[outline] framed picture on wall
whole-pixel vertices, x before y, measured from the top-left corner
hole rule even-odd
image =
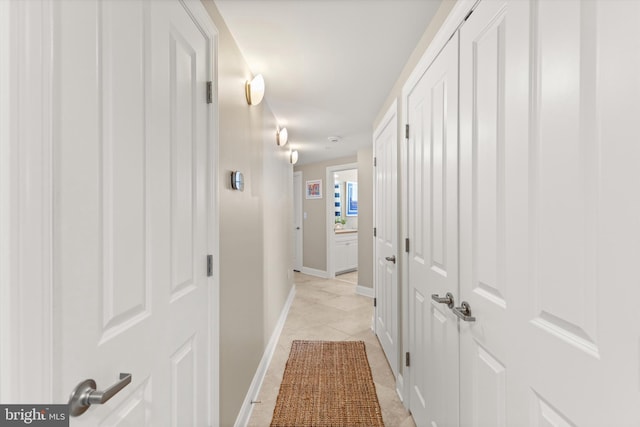
[[[306,182],[306,199],[322,199],[322,180],[310,180]]]
[[[346,216],[358,216],[358,205],[357,186],[357,182],[347,182],[347,197],[346,208],[347,206]]]

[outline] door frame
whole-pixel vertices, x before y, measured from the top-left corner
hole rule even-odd
[[[408,123],[407,113],[408,109],[408,97],[412,89],[416,85],[454,33],[463,25],[467,17],[481,0],[459,0],[454,6],[403,85],[401,90],[400,134],[398,140],[407,141],[403,125]],[[408,262],[403,262],[401,268],[401,306],[402,326],[401,336],[402,347],[401,354],[406,355],[410,348],[409,320],[409,271]],[[406,143],[401,144],[400,155],[401,202],[402,210],[399,221],[401,222],[401,239],[408,238],[408,185],[408,164],[407,157],[408,153]],[[406,366],[405,363],[400,363],[397,388],[405,407],[410,409],[410,381],[405,380],[409,376],[411,368]]]
[[[326,195],[326,266],[327,278],[331,279],[335,278],[335,268],[333,260],[333,246],[335,239],[334,227],[335,221],[335,201],[333,196],[334,192],[334,173],[338,171],[354,169],[358,170],[358,162],[338,165],[328,166],[326,169],[325,191]]]
[[[6,94],[0,101],[0,235],[9,237],[0,240],[0,374],[4,380],[0,386],[0,401],[8,403],[43,402],[52,403],[53,329],[53,234],[52,230],[53,208],[53,162],[52,95],[53,89],[52,0],[37,2],[10,1],[0,3],[0,90]],[[33,338],[22,340],[20,336]]]
[[[296,261],[299,261],[299,271],[301,272],[304,267],[303,250],[303,231],[304,233],[303,224],[303,177],[302,171],[297,171],[293,173],[293,192],[298,194],[297,204],[296,201],[296,196],[293,197],[294,206],[293,216],[295,222],[300,224],[300,229],[298,233],[294,232],[294,259],[293,268],[296,269]],[[299,180],[299,186],[296,184]]]
[[[53,327],[57,289],[54,267],[53,215],[54,181],[53,159],[54,137],[53,121],[54,67],[54,0],[35,2],[10,0],[0,3],[0,91],[9,95],[0,98],[0,235],[9,237],[0,240],[0,375],[4,379],[0,386],[0,401],[7,403],[44,402],[53,403],[53,350],[56,337]],[[218,101],[215,97],[208,111],[208,207],[210,220],[208,224],[208,249],[214,258],[214,276],[209,278],[208,307],[210,350],[208,389],[211,406],[208,423],[217,425],[219,413],[219,256]],[[207,67],[217,95],[218,60],[218,31],[202,3],[197,0],[179,0],[207,39],[210,61]]]

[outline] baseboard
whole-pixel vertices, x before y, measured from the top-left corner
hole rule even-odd
[[[396,380],[396,391],[398,395],[401,402],[406,405],[404,401],[403,395],[404,385],[404,380],[402,375],[398,373]]]
[[[328,279],[329,277],[327,271],[324,271],[306,267],[302,267],[302,269],[301,273],[321,278]]]
[[[356,288],[356,293],[360,295],[366,296],[372,298],[375,296],[374,289],[369,287],[358,285]]]
[[[271,337],[267,345],[245,398],[235,423],[233,427],[246,427],[251,415],[253,407],[251,402],[257,398],[259,392],[268,368],[274,353],[281,333],[283,328],[290,308],[295,296],[295,285],[294,283],[282,310],[279,318]]]

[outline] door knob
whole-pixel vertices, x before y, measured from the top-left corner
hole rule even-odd
[[[396,263],[396,259],[395,255],[390,256],[384,258],[386,259],[386,260],[394,263],[394,264]]]
[[[460,318],[461,320],[469,322],[473,322],[477,319],[475,317],[471,316],[471,310],[469,305],[467,302],[463,301],[461,305],[461,307],[456,307],[452,309],[456,316]]]
[[[454,305],[454,300],[453,295],[449,292],[447,292],[445,296],[446,297],[441,297],[437,294],[432,294],[431,296],[432,300],[433,300],[439,303],[446,304],[447,304],[448,308],[453,309]]]
[[[92,379],[86,380],[77,385],[72,392],[69,401],[69,414],[74,417],[82,414],[93,404],[103,404],[109,400],[131,382],[132,375],[127,373],[121,373],[118,382],[113,385],[105,391],[96,391],[96,382]]]

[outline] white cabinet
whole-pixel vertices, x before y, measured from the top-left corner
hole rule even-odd
[[[334,253],[334,265],[336,274],[342,272],[356,270],[358,266],[358,239],[357,232],[344,232],[335,234],[333,255]]]

